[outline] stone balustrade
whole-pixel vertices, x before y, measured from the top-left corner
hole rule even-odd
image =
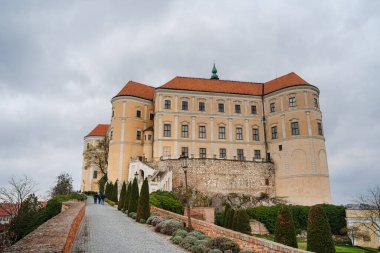
[[[35,230],[3,252],[10,253],[22,252],[29,253],[35,253],[60,252],[67,253],[71,252],[72,247],[74,243],[76,235],[80,227],[83,218],[85,214],[85,202],[79,202],[70,201],[62,203],[62,212],[41,225]]]

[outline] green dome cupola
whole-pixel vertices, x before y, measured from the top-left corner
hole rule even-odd
[[[215,62],[212,69],[212,74],[210,79],[220,80],[219,79],[219,78],[217,74],[217,70],[215,66]]]

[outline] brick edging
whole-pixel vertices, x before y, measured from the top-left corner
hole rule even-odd
[[[248,249],[255,252],[270,253],[310,253],[310,251],[307,251],[290,247],[285,245],[270,241],[265,239],[259,238],[228,229],[215,225],[215,224],[192,218],[192,225],[194,229],[198,230],[211,237],[215,237],[220,236],[228,237],[234,240],[240,247],[244,249]],[[167,216],[172,218],[177,219],[187,224],[187,217],[182,215],[178,214],[152,206],[151,207],[151,212],[156,213],[163,216]]]

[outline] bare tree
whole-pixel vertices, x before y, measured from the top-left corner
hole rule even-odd
[[[8,181],[9,185],[6,187],[0,187],[0,200],[1,204],[0,207],[8,214],[13,217],[18,213],[18,211],[22,205],[27,199],[30,195],[35,193],[36,184],[30,177],[24,176],[25,177],[19,180],[15,180],[13,177]]]
[[[378,185],[374,187],[369,189],[365,195],[361,195],[356,202],[362,206],[364,206],[364,207],[366,214],[361,225],[362,226],[374,233],[378,236],[380,236],[380,185]]]
[[[85,166],[95,165],[102,173],[103,175],[107,174],[108,161],[109,145],[109,140],[108,136],[105,136],[102,140],[98,141],[96,145],[94,146],[90,144],[84,153]]]

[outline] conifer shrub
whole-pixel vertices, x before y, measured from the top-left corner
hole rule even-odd
[[[125,213],[128,209],[129,202],[131,193],[132,183],[128,183],[128,184],[125,197],[124,202],[123,210]]]
[[[235,214],[235,210],[231,208],[229,212],[228,214],[227,212],[228,217],[227,224],[226,228],[233,229],[233,221]]]
[[[183,239],[183,237],[179,236],[175,236],[171,238],[171,241],[175,244],[180,244]]]
[[[207,246],[212,249],[218,249],[223,252],[229,250],[233,253],[237,253],[241,250],[240,249],[239,245],[232,240],[232,239],[224,237],[214,237],[216,238],[212,238],[208,243]]]
[[[199,240],[194,236],[188,235],[185,238],[184,237],[180,243],[180,246],[184,248],[189,250],[190,249],[194,246],[195,241]]]
[[[275,231],[275,236],[274,241],[291,247],[298,248],[295,228],[292,216],[288,207],[284,206],[279,212],[277,217],[277,221]]]
[[[327,217],[322,205],[315,205],[310,208],[308,219],[307,238],[307,250],[318,253],[335,253],[335,248],[333,240],[331,233],[330,225],[329,225]]]
[[[115,202],[116,204],[118,201],[118,181],[117,179],[113,185],[112,194],[111,200]]]
[[[236,219],[235,223],[234,230],[242,233],[249,234],[251,233],[251,228],[250,224],[249,217],[245,209],[238,209],[236,212]]]
[[[147,178],[146,177],[142,185],[139,199],[137,211],[137,220],[143,219],[145,220],[149,218],[150,214],[149,194],[149,187]]]
[[[128,207],[128,213],[133,212],[137,212],[138,198],[139,200],[139,193],[137,180],[136,177],[133,181],[131,189],[131,193],[129,202]]]
[[[233,215],[231,228],[232,230],[236,230],[237,220],[237,218],[238,210],[234,210],[234,214]]]
[[[168,235],[171,235],[179,229],[184,228],[183,225],[183,223],[177,220],[173,219],[169,219],[159,223],[155,228],[155,231],[158,232]]]
[[[224,226],[225,228],[229,228],[230,221],[232,213],[232,209],[230,208],[229,207],[226,211],[224,222]]]
[[[120,194],[120,196],[118,204],[118,210],[122,210],[124,205],[126,194],[126,185],[124,180],[122,186]]]
[[[231,207],[229,204],[226,204],[224,209],[223,216],[222,226],[226,226],[224,225],[227,224],[227,214],[229,209],[230,211]]]
[[[111,199],[112,192],[113,186],[112,182],[107,182],[105,189],[105,195],[107,199]]]

